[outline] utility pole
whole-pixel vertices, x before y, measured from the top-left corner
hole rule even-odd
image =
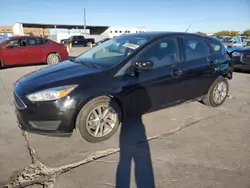
[[[84,33],[86,37],[86,12],[84,7]]]

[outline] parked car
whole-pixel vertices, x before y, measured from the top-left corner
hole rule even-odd
[[[69,45],[70,44],[73,46],[71,47],[78,46],[85,46],[83,47],[89,46],[93,44],[95,44],[95,39],[93,38],[85,38],[84,36],[80,35],[76,36],[71,36],[70,38],[61,40],[61,43]]]
[[[68,53],[65,45],[58,43],[46,38],[41,37],[29,36],[17,36],[13,37],[7,37],[0,39],[0,66],[2,67],[10,65],[22,65],[29,64],[40,63],[44,62],[50,65],[59,63],[59,62],[68,58]]]
[[[250,46],[250,37],[248,37],[245,42],[247,44],[244,46]]]
[[[78,128],[83,138],[90,142],[99,142],[109,138],[115,133],[119,126],[128,116],[139,115],[191,100],[202,100],[206,105],[214,107],[220,106],[226,99],[229,87],[228,80],[232,78],[232,68],[229,62],[230,58],[221,42],[215,38],[188,33],[166,32],[146,32],[144,33],[129,34],[111,39],[87,51],[76,58],[61,63],[57,65],[44,68],[20,78],[14,85],[14,99],[16,107],[16,111],[21,127],[25,130],[33,132],[49,134],[67,134]]]
[[[221,39],[222,43],[224,44],[226,48],[233,48],[237,47],[235,48],[243,47],[243,42],[241,38],[242,37],[225,37]]]
[[[233,58],[231,59],[234,69],[244,70],[248,70],[249,72],[250,68],[250,46],[246,46],[248,47],[245,47],[241,49],[236,50],[232,53],[231,57]]]
[[[101,40],[97,42],[96,42],[94,46],[96,46],[102,43],[111,39],[112,38],[105,38]]]
[[[223,37],[222,39],[220,39],[226,48],[230,56],[235,50],[237,50],[242,49],[244,46],[244,44],[241,38],[242,37],[228,37],[227,36]]]

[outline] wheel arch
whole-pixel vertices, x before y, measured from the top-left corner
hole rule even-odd
[[[85,100],[84,100],[81,102],[80,103],[77,107],[73,116],[73,119],[71,124],[74,130],[76,127],[76,123],[77,117],[82,108],[89,102],[95,100],[99,98],[106,97],[111,99],[114,100],[114,101],[119,107],[121,111],[121,123],[123,120],[125,115],[125,111],[124,107],[120,101],[117,97],[114,96],[116,95],[110,94],[101,94],[97,95],[90,97]]]

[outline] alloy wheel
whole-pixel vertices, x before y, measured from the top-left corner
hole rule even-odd
[[[93,109],[89,114],[87,118],[86,126],[88,133],[94,137],[103,137],[110,133],[113,129],[114,128],[118,118],[118,115],[113,108],[109,106],[102,105]]]
[[[59,57],[57,55],[53,54],[51,54],[48,58],[48,62],[50,65],[57,64],[59,61]]]
[[[226,98],[227,94],[228,87],[226,83],[222,81],[220,82],[218,82],[214,88],[213,93],[213,101],[217,104],[219,104]]]

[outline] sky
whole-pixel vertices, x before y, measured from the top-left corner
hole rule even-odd
[[[86,10],[86,15],[87,25],[100,25],[128,27],[142,26],[146,26],[148,31],[185,31],[191,23],[192,25],[189,30],[189,32],[194,32],[198,31],[207,32],[214,32],[222,30],[233,30],[242,31],[250,28],[250,0],[154,0],[92,0],[51,0],[0,0],[0,25],[11,25],[15,22],[49,23],[56,24],[84,24],[83,13],[84,7]]]

